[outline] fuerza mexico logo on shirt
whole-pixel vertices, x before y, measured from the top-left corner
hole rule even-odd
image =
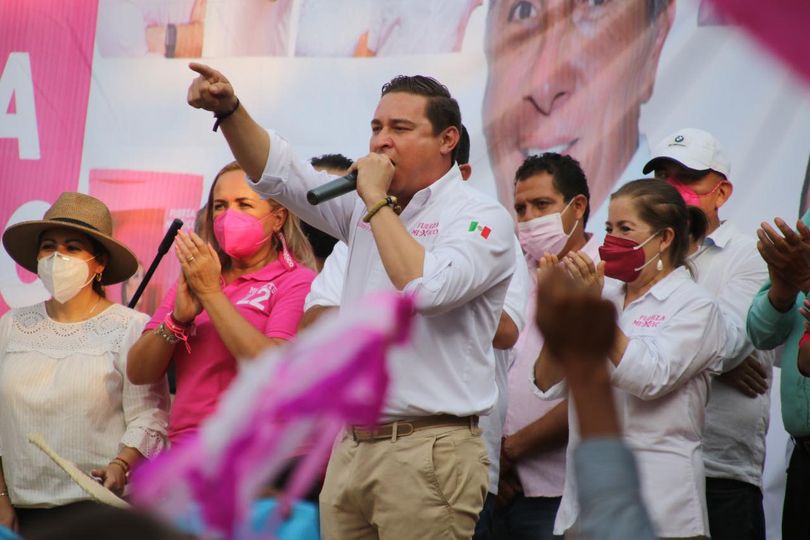
[[[491,229],[487,226],[481,224],[477,221],[473,220],[475,221],[471,221],[467,232],[473,232],[478,231],[483,238],[487,239],[491,232]]]

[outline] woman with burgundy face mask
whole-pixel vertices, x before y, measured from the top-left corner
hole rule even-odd
[[[39,433],[57,453],[120,495],[125,490],[128,470],[144,457],[153,457],[165,447],[169,396],[165,383],[141,386],[131,385],[126,377],[127,350],[138,338],[149,317],[106,299],[103,286],[127,280],[138,268],[134,253],[112,237],[112,219],[109,209],[98,199],[79,193],[63,193],[40,220],[26,221],[7,228],[2,239],[8,254],[22,267],[37,274],[51,298],[32,306],[12,309],[0,319],[0,525],[14,528],[18,524],[23,533],[32,526],[75,510],[77,504],[95,504],[51,459],[28,443],[28,434]]]
[[[705,537],[709,534],[706,506],[701,442],[710,377],[720,371],[723,358],[733,355],[743,342],[743,336],[730,335],[721,313],[712,297],[695,283],[686,262],[690,235],[701,237],[706,226],[706,218],[699,209],[686,206],[678,191],[664,181],[644,179],[627,183],[611,196],[606,226],[608,234],[599,250],[601,261],[597,267],[582,253],[574,254],[565,267],[574,280],[614,303],[619,314],[617,337],[608,358],[626,442],[633,449],[641,472],[642,492],[659,538]],[[567,491],[558,514],[558,524],[565,529],[574,525],[577,513],[574,491]],[[573,433],[568,445],[577,445],[578,437]],[[553,387],[541,388],[544,394],[553,394]]]
[[[241,361],[249,361],[266,348],[280,345],[293,338],[303,311],[304,301],[315,275],[313,254],[296,217],[274,201],[261,199],[250,187],[244,172],[236,163],[230,163],[218,173],[212,185],[207,202],[206,236],[211,244],[206,243],[196,234],[179,232],[175,242],[175,251],[182,269],[176,286],[171,289],[129,355],[128,375],[131,381],[140,384],[162,379],[171,360],[176,366],[177,393],[173,404],[169,428],[170,439],[174,443],[195,432],[202,420],[215,410],[221,395],[236,376]]]

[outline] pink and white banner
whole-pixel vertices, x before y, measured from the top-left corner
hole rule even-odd
[[[79,190],[102,198],[113,210],[118,234],[148,267],[165,227],[177,216],[190,224],[216,171],[232,158],[222,136],[211,132],[211,115],[186,106],[185,93],[193,74],[187,68],[188,59],[201,59],[229,75],[246,107],[264,125],[275,128],[296,144],[301,158],[338,151],[354,158],[367,153],[368,124],[383,82],[400,73],[429,73],[447,84],[458,99],[472,139],[473,184],[511,206],[512,174],[527,154],[549,150],[566,151],[581,161],[592,186],[591,230],[601,233],[607,195],[625,180],[638,177],[652,147],[662,136],[687,125],[708,129],[722,141],[732,161],[733,196],[722,215],[752,233],[759,222],[777,215],[794,218],[802,208],[810,153],[810,93],[797,76],[729,20],[752,24],[750,0],[636,0],[589,2],[553,0],[165,0],[0,0],[0,223],[4,227],[24,219],[38,218],[62,190]],[[0,255],[0,311],[39,300],[46,294],[34,276],[21,270],[4,253]],[[780,42],[773,29],[791,18],[763,6],[768,15],[754,32],[777,53],[790,52],[798,33],[789,30]],[[149,312],[176,276],[178,267],[168,256],[138,308]],[[109,291],[114,300],[126,300],[139,276]],[[801,55],[786,54],[801,71]]]

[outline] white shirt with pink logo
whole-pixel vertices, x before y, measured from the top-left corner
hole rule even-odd
[[[645,295],[624,307],[624,283],[607,279],[602,296],[616,304],[619,326],[630,341],[617,368],[610,367],[616,405],[626,444],[633,450],[639,469],[642,497],[659,537],[709,536],[702,449],[702,438],[711,377],[721,371],[725,352],[739,347],[729,347],[727,340],[744,339],[739,335],[728,335],[726,322],[713,297],[695,282],[685,267],[679,267],[651,288]],[[574,474],[568,474],[562,501],[556,518],[554,532],[559,535],[574,525],[578,514]],[[566,393],[563,381],[546,392],[536,391],[543,398],[557,398]],[[580,441],[578,428],[571,424],[568,451],[572,453]]]
[[[451,167],[445,175],[415,194],[399,216],[403,225],[424,249],[423,274],[405,286],[402,292],[414,295],[416,308],[409,346],[393,348],[388,357],[391,383],[383,413],[385,420],[445,414],[460,416],[488,414],[496,404],[498,393],[492,344],[515,265],[514,223],[504,206],[462,181],[457,167]],[[368,209],[356,194],[350,194],[313,206],[307,201],[306,192],[334,178],[327,173],[315,171],[308,162],[298,159],[289,143],[270,131],[271,148],[263,175],[252,187],[259,195],[279,201],[307,222],[348,244],[348,257],[340,301],[341,309],[351,309],[352,303],[373,292],[396,290],[383,265],[370,225],[362,220]]]

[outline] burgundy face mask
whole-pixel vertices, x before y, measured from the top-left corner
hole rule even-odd
[[[639,276],[642,269],[654,261],[657,257],[652,257],[649,261],[645,261],[645,255],[642,247],[659,233],[657,232],[640,244],[632,240],[611,235],[606,235],[603,245],[599,247],[600,258],[605,264],[605,276],[628,283],[635,281]]]

